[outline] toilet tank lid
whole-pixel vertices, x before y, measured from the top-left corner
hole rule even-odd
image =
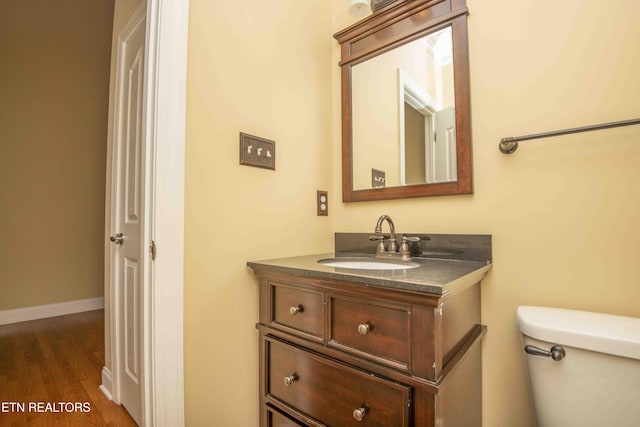
[[[546,307],[522,306],[517,308],[517,322],[520,332],[530,337],[555,344],[575,347],[640,360],[640,319],[636,318],[599,313]]]

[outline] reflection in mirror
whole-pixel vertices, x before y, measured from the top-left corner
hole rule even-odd
[[[450,182],[457,181],[456,146],[455,130],[456,126],[451,26],[440,30],[352,66],[352,147],[353,189],[358,190],[394,186]],[[384,186],[373,174],[384,174]]]

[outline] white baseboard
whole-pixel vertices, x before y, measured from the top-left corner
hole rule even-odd
[[[111,373],[109,369],[103,366],[102,373],[102,384],[98,387],[102,392],[109,400],[113,401],[112,388],[112,377]]]
[[[52,317],[100,309],[104,308],[104,297],[98,297],[89,299],[72,301],[45,305],[0,311],[0,325],[4,325],[14,323]]]

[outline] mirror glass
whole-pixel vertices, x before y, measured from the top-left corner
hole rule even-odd
[[[366,60],[353,66],[351,71],[352,179],[353,190],[452,182],[457,181],[456,136],[456,120],[451,25]]]

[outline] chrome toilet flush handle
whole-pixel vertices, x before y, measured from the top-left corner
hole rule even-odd
[[[563,347],[556,345],[551,347],[550,351],[547,351],[532,345],[526,345],[524,348],[525,352],[529,354],[538,356],[551,357],[555,361],[560,361],[567,355]]]

